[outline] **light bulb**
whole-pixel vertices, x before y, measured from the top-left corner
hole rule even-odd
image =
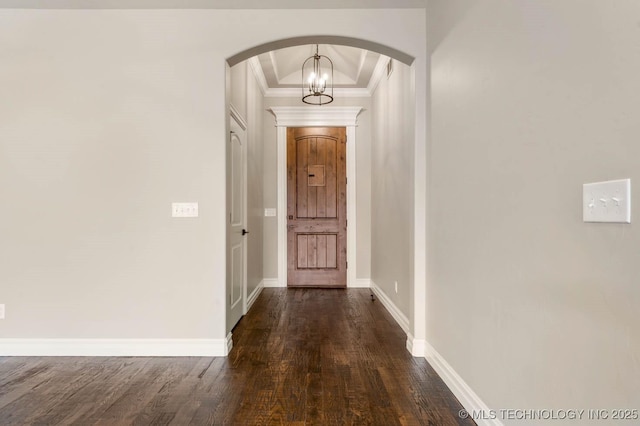
[[[324,79],[320,79],[317,90],[318,93],[324,93],[325,89],[325,81]]]

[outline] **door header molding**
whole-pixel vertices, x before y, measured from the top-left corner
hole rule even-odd
[[[357,118],[364,108],[360,107],[341,107],[313,106],[300,106],[298,107],[272,107],[267,109],[276,117],[276,127],[316,127],[320,126],[335,127],[353,127],[357,126]]]

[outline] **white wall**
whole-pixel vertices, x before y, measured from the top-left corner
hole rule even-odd
[[[0,322],[0,337],[64,338],[105,337],[122,338],[225,338],[225,142],[226,138],[225,59],[266,41],[315,34],[317,29],[307,26],[310,19],[331,22],[331,34],[368,40],[395,48],[415,57],[419,84],[423,84],[418,102],[426,106],[426,47],[424,10],[213,10],[0,10],[0,51],[3,58],[0,77],[4,87],[0,107],[0,197],[8,208],[0,209],[0,303],[6,303],[8,317]],[[174,201],[198,201],[201,216],[191,221],[170,218],[170,203]]]
[[[224,334],[224,298],[212,296],[224,290],[224,264],[224,211],[217,209],[224,197],[224,185],[216,188],[209,182],[224,182],[224,95],[217,105],[215,93],[224,93],[224,63],[201,53],[210,35],[204,17],[162,12],[46,11],[1,10],[0,15],[0,49],[5,64],[0,71],[4,88],[0,112],[0,200],[15,207],[0,212],[0,298],[7,308],[7,318],[0,322],[1,337],[68,337],[211,337]],[[174,201],[199,201],[200,219],[171,220],[170,205]],[[220,131],[210,124],[212,115],[220,118]],[[220,68],[217,81],[213,69]]]
[[[357,269],[356,273],[357,279],[368,280],[371,276],[371,143],[371,98],[363,98],[341,97],[336,95],[334,101],[330,106],[361,106],[363,110],[358,117],[358,125],[356,129],[356,166],[357,180],[356,196],[357,225],[356,232],[357,256],[356,261]],[[275,116],[265,109],[275,106],[299,106],[304,105],[300,98],[274,97],[265,98],[264,126],[265,150],[264,181],[265,185],[265,206],[273,208],[277,207],[277,182],[276,177],[277,167],[276,148],[277,134],[275,124]],[[277,279],[277,218],[265,218],[264,277],[273,279]]]
[[[248,209],[247,213],[249,234],[247,234],[248,247],[247,290],[247,296],[251,295],[261,283],[264,277],[263,258],[264,234],[263,230],[264,222],[264,184],[263,180],[264,174],[264,137],[263,126],[264,99],[254,74],[249,67],[247,85],[248,101],[247,99],[248,109],[247,113],[249,142],[248,157]]]
[[[385,75],[378,85],[372,100],[372,152],[371,156],[372,220],[371,224],[372,240],[372,280],[388,297],[405,316],[410,317],[412,312],[413,288],[414,195],[414,146],[413,142],[414,128],[413,116],[414,100],[411,91],[411,68],[394,60],[392,73],[389,78]],[[394,290],[396,281],[398,286],[398,291]]]
[[[230,89],[228,95],[231,104],[246,122],[248,118],[248,101],[249,91],[248,84],[249,86],[248,76],[251,72],[247,70],[249,69],[247,62],[242,62],[234,66],[230,67],[229,71],[230,85]]]
[[[427,311],[428,340],[491,408],[640,408],[640,323],[636,315],[640,304],[640,241],[638,208],[633,208],[631,225],[582,223],[582,183],[621,178],[632,178],[632,199],[640,199],[639,137],[640,49],[640,4],[636,1],[488,1],[458,2],[452,16],[449,1],[432,1],[428,13],[435,23],[448,16],[449,28],[433,35],[432,75],[431,250]]]

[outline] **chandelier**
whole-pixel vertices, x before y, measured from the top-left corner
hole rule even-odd
[[[318,45],[316,45],[316,53],[305,60],[302,67],[302,101],[307,104],[316,105],[323,105],[333,102],[333,63],[330,58],[324,55],[319,55],[318,50]]]

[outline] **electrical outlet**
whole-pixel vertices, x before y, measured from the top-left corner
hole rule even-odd
[[[4,319],[5,317],[5,306],[4,304],[0,304],[0,319]]]
[[[396,280],[394,283],[395,288],[395,292],[398,293],[398,284]]]

